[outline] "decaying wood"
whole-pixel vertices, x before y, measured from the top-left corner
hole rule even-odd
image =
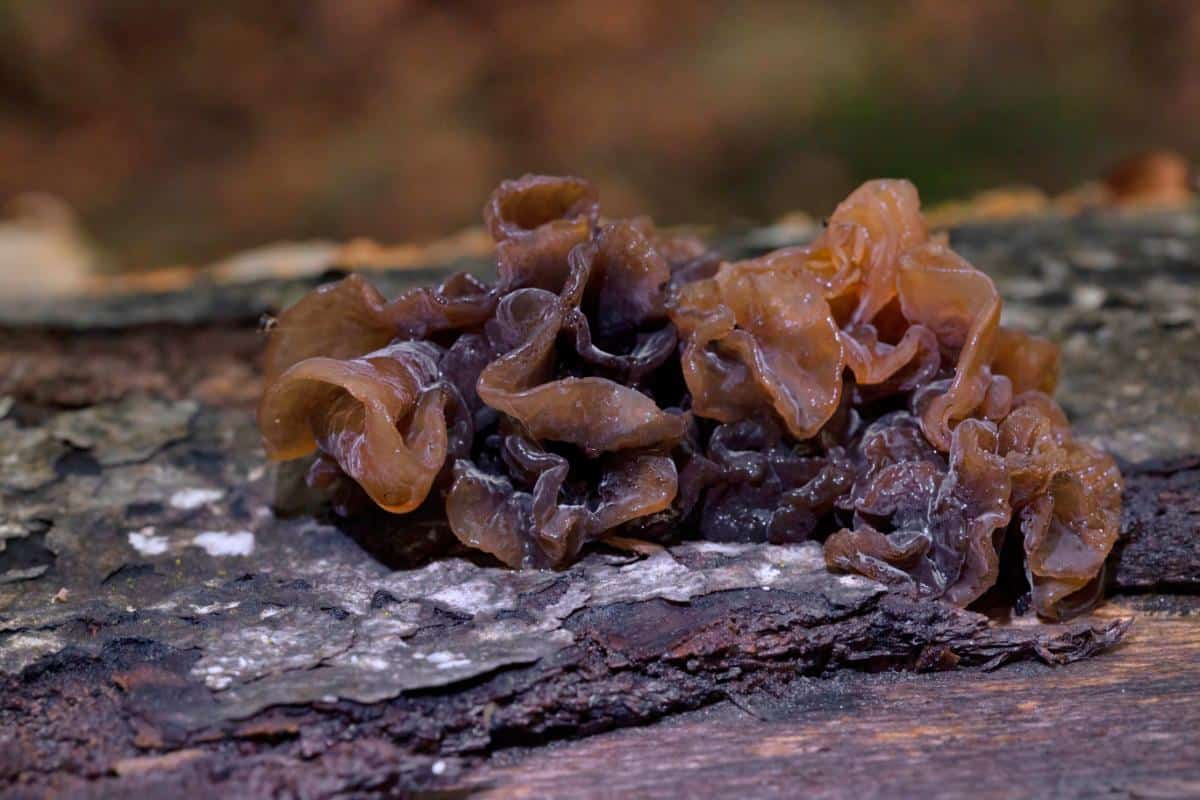
[[[1174,600],[1176,610],[1148,613],[1145,604],[1111,604],[1103,615],[1137,615],[1134,633],[1115,651],[1062,669],[1023,664],[988,673],[941,672],[933,675],[840,673],[827,679],[794,681],[782,692],[763,691],[653,726],[604,734],[564,746],[524,753],[464,774],[457,785],[488,800],[576,796],[599,793],[614,797],[808,797],[825,798],[970,797],[974,798],[1053,797],[1190,798],[1200,796],[1200,668],[1200,627],[1196,604]]]
[[[1124,534],[1114,557],[1113,583],[1116,589],[1125,592],[1170,592],[1200,594],[1200,456],[1126,466],[1127,487],[1124,498]]]
[[[1127,480],[1125,532],[1109,568],[1115,600],[1097,615],[1064,626],[990,621],[982,615],[903,597],[861,578],[828,575],[815,545],[783,547],[694,543],[656,551],[599,550],[565,573],[514,573],[471,558],[431,521],[415,520],[403,546],[382,536],[370,520],[339,528],[291,491],[296,471],[265,466],[249,410],[257,391],[258,320],[321,277],[214,286],[159,298],[94,299],[43,309],[0,309],[0,575],[0,787],[13,796],[53,793],[340,796],[436,789],[513,796],[731,794],[791,796],[800,782],[818,796],[883,796],[975,789],[983,796],[1028,793],[1188,795],[1199,781],[1200,596],[1200,349],[1200,219],[1174,214],[1031,220],[956,230],[955,246],[996,276],[1013,323],[1048,331],[1064,343],[1063,401],[1079,429],[1123,458]],[[756,231],[724,242],[731,255],[779,245],[780,231]],[[380,272],[388,294],[433,273]]]

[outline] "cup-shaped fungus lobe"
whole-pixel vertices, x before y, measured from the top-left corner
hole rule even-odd
[[[626,522],[664,510],[676,495],[677,476],[674,463],[665,456],[643,453],[607,455],[594,468],[599,470],[599,479],[590,480],[571,475],[571,464],[565,457],[539,449],[537,445],[518,436],[508,436],[504,444],[510,474],[488,472],[465,459],[455,465],[454,480],[446,499],[447,515],[454,532],[466,543],[491,554],[512,567],[550,567],[570,564],[585,545]]]
[[[1044,339],[1000,326],[1001,298],[991,281],[926,229],[915,188],[905,181],[870,181],[842,201],[814,242],[728,263],[698,239],[657,230],[648,219],[602,220],[596,190],[582,179],[529,175],[500,185],[485,207],[484,220],[496,244],[497,281],[489,285],[462,273],[388,301],[357,275],[315,291],[280,316],[271,336],[259,420],[269,457],[283,459],[319,453],[309,479],[324,486],[350,478],[378,505],[400,515],[433,498],[459,540],[513,567],[562,567],[574,561],[588,544],[614,534],[665,539],[691,534],[724,541],[823,541],[827,565],[959,605],[968,605],[1001,580],[1026,585],[1036,613],[1058,619],[1086,609],[1099,595],[1102,567],[1119,531],[1122,480],[1111,457],[1073,438],[1066,418],[1051,398],[1059,371],[1058,347]],[[1024,568],[1008,571],[1004,542]]]
[[[397,338],[423,338],[442,331],[481,325],[491,316],[496,303],[495,291],[466,273],[456,273],[434,288],[419,287],[409,290],[390,302],[359,275],[352,275],[340,281],[317,288],[280,315],[274,323],[265,361],[265,375],[268,385],[290,367],[309,357],[351,358],[381,348]]]
[[[599,207],[595,190],[590,183],[579,178],[526,175],[519,179],[505,181],[495,190],[484,209],[484,220],[495,243],[500,284],[508,289],[527,286],[558,291],[566,275],[568,253],[574,246],[588,241],[598,221]]]
[[[345,473],[358,482],[379,506],[399,514],[412,510],[423,502],[446,457],[448,435],[445,415],[449,392],[445,385],[437,383],[437,347],[422,342],[399,342],[354,359],[308,358],[289,368],[269,386],[259,408],[259,420],[269,456],[280,460],[307,455],[318,449],[333,458]]]
[[[896,295],[895,275],[902,255],[928,239],[927,227],[919,212],[920,204],[915,187],[910,182],[899,180],[873,180],[864,184],[838,205],[828,221],[825,231],[808,251],[809,269],[826,276],[826,282],[831,286],[856,288],[850,321],[860,324],[870,322]]]
[[[604,377],[555,377],[556,345],[566,312],[557,296],[540,289],[523,289],[510,293],[502,300],[495,320],[498,338],[522,342],[492,362],[482,371],[477,384],[478,395],[486,404],[519,422],[533,438],[574,444],[593,457],[604,452],[649,446],[678,439],[683,433],[683,418],[663,411],[648,395]]]
[[[832,567],[859,572],[886,583],[909,585],[922,594],[942,597],[961,605],[968,604],[996,582],[999,565],[999,540],[1009,520],[1009,489],[1003,461],[997,454],[997,433],[993,424],[972,419],[956,427],[948,459],[922,441],[917,421],[903,411],[881,418],[865,432],[855,451],[859,472],[844,506],[854,512],[855,528],[834,533],[826,544],[826,560]]]
[[[788,442],[778,424],[769,418],[744,420],[715,427],[709,441],[708,460],[717,469],[700,515],[699,530],[707,538],[720,541],[767,541],[780,543],[804,541],[812,537],[834,509],[836,501],[849,489],[854,477],[853,467],[840,448],[824,453],[818,448],[798,448]]]
[[[388,344],[396,335],[396,325],[388,312],[387,303],[380,293],[360,276],[352,275],[336,283],[321,286],[304,297],[278,317],[273,324],[265,358],[265,377],[268,387],[287,369],[309,357],[350,358],[375,350]]]
[[[944,390],[930,393],[921,413],[923,430],[928,438],[941,449],[948,449],[953,425],[964,419],[983,402],[992,382],[990,366],[994,352],[1001,307],[1000,297],[990,279],[941,243],[929,243],[905,253],[897,281],[901,308],[906,318],[933,331],[946,358],[955,362],[954,375]]]
[[[665,318],[666,286],[671,276],[669,264],[656,249],[651,239],[636,225],[628,220],[605,225],[596,233],[595,244],[580,252],[580,260],[586,259],[586,286],[580,302],[586,314],[596,322],[594,331],[598,338],[609,339],[622,336],[648,322]]]
[[[1000,447],[1013,480],[1013,505],[1017,512],[1026,560],[1026,572],[1036,610],[1046,617],[1069,616],[1072,611],[1089,606],[1098,595],[1104,560],[1119,534],[1123,481],[1112,457],[1090,446],[1071,439],[1065,416],[1049,397],[1035,391],[1017,397],[1016,407],[1000,425]]]
[[[801,269],[784,269],[768,263],[749,261],[723,265],[714,278],[696,281],[677,290],[672,319],[685,337],[683,370],[696,415],[731,423],[765,409],[773,409],[796,440],[812,438],[832,416],[841,396],[845,363],[839,332],[818,282]]]

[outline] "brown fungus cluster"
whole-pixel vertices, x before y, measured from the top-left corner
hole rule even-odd
[[[573,561],[587,543],[617,534],[659,539],[695,532],[712,540],[783,542],[823,539],[828,565],[966,606],[998,582],[1005,538],[1022,557],[1034,609],[1053,619],[1085,609],[1098,595],[1100,569],[1117,536],[1122,482],[1112,458],[1072,437],[1065,417],[1052,400],[1059,355],[1053,343],[999,326],[1001,302],[993,283],[926,230],[912,184],[884,179],[865,184],[839,205],[816,242],[737,262],[723,262],[695,239],[663,234],[646,219],[603,220],[592,185],[580,179],[528,176],[501,184],[484,210],[495,243],[498,279],[489,285],[463,274],[388,301],[357,275],[317,290],[282,314],[271,336],[259,421],[270,457],[283,460],[318,453],[308,479],[323,486],[347,477],[380,507],[398,515],[437,502],[456,537],[514,567],[560,567]]]

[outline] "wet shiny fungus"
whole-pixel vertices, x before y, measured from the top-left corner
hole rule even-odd
[[[319,453],[310,480],[350,479],[378,506],[397,515],[437,502],[457,538],[513,567],[562,567],[589,543],[616,534],[664,540],[692,534],[723,541],[823,541],[828,566],[966,606],[1001,581],[1025,582],[1035,611],[1057,619],[1086,609],[1099,595],[1101,569],[1118,533],[1122,480],[1111,457],[1073,438],[1064,415],[1051,398],[1058,372],[1058,347],[1042,338],[1000,327],[1001,300],[991,280],[926,231],[915,187],[904,181],[869,181],[840,204],[815,242],[743,261],[723,262],[698,240],[660,232],[647,219],[602,220],[595,189],[583,179],[528,176],[501,184],[485,207],[485,221],[496,243],[497,281],[489,285],[463,274],[387,301],[358,275],[316,290],[282,314],[271,336],[259,422],[270,458],[283,460]],[[1025,573],[1005,576],[1002,553],[1018,553]]]

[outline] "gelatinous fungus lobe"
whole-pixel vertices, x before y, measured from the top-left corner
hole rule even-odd
[[[495,243],[499,281],[505,289],[529,286],[557,291],[566,275],[568,253],[574,247],[588,240],[598,220],[599,208],[597,194],[589,182],[580,179],[533,175],[526,175],[519,179],[504,181],[495,191],[484,209],[485,224]]]
[[[696,239],[659,231],[648,219],[602,220],[594,187],[580,179],[530,175],[500,184],[483,213],[496,244],[497,280],[491,285],[462,274],[387,301],[358,276],[318,289],[281,315],[267,351],[267,385],[258,416],[269,456],[278,460],[319,453],[312,481],[350,478],[379,506],[398,515],[437,502],[457,538],[513,567],[560,567],[575,560],[587,544],[614,534],[668,538],[693,534],[719,540],[786,542],[821,539],[829,565],[962,606],[1000,582],[1006,540],[1021,554],[1032,607],[1044,617],[1063,617],[1084,609],[1098,597],[1101,568],[1119,529],[1121,480],[1112,458],[1072,438],[1066,419],[1050,397],[1058,376],[1058,348],[1042,338],[1000,327],[1001,300],[992,282],[925,228],[915,187],[904,181],[870,181],[840,204],[814,242],[727,264]]]
[[[686,284],[677,291],[672,318],[685,340],[681,363],[696,415],[731,423],[768,409],[773,410],[797,441],[813,437],[832,416],[842,394],[844,359],[837,327],[818,282],[800,269],[787,269],[767,261],[748,261],[722,265],[715,277]]]
[[[358,482],[381,507],[399,514],[413,510],[424,500],[447,455],[447,425],[445,417],[449,389],[437,381],[437,346],[422,342],[398,342],[351,360],[312,356],[285,370],[268,388],[261,403],[259,416],[269,457],[284,459],[306,455],[318,449],[333,458],[344,472]]]

